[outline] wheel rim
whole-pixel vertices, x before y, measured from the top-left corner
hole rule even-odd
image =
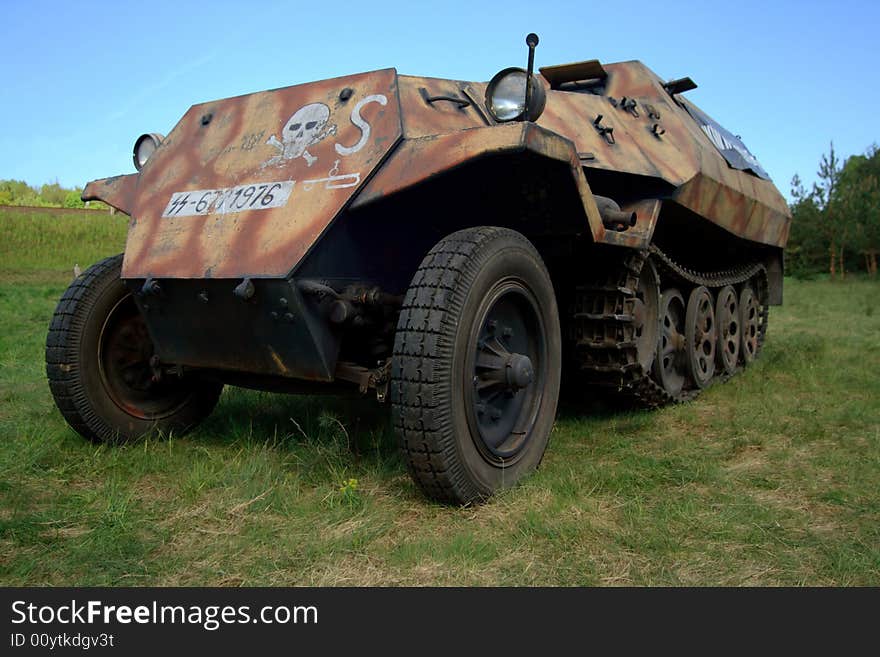
[[[718,363],[728,375],[735,373],[739,357],[741,338],[739,306],[736,293],[732,286],[726,286],[719,292],[716,303],[716,321],[718,329],[717,342]]]
[[[141,419],[156,420],[172,415],[186,404],[192,394],[191,387],[180,377],[167,377],[157,380],[151,363],[154,353],[154,347],[145,323],[131,295],[125,295],[111,310],[102,326],[98,347],[98,359],[101,381],[108,395],[119,408],[128,414]]]
[[[715,370],[715,357],[717,333],[713,299],[711,294],[706,288],[701,286],[692,291],[688,301],[686,324],[686,348],[688,369],[693,381],[699,388],[703,388],[710,382]]]
[[[746,364],[751,363],[757,355],[760,326],[760,311],[757,299],[751,287],[747,285],[742,290],[739,301],[742,331],[742,349],[743,359]]]
[[[685,307],[683,297],[677,289],[671,288],[662,293],[659,312],[660,320],[660,325],[657,350],[653,371],[656,379],[666,392],[673,396],[678,395],[683,388],[685,380],[684,350],[685,342],[684,326],[685,322]]]
[[[633,305],[634,327],[637,350],[637,358],[644,372],[648,372],[654,360],[659,341],[660,325],[660,303],[659,278],[653,265],[650,260],[645,262],[640,275],[636,297]]]
[[[475,444],[485,459],[494,463],[512,464],[527,446],[541,404],[547,358],[546,333],[535,297],[519,280],[506,280],[496,285],[480,306],[468,342],[468,361],[465,371],[470,378],[465,386],[468,421]]]

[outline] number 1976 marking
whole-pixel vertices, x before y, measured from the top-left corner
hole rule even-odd
[[[251,210],[261,210],[285,206],[293,189],[295,181],[284,181],[249,184],[230,188],[207,190],[195,190],[173,193],[161,217],[176,217],[232,213]]]

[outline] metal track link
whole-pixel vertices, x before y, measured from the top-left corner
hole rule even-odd
[[[570,314],[572,320],[570,337],[573,341],[581,372],[586,375],[587,383],[620,388],[643,376],[636,358],[636,342],[634,322],[634,306],[639,275],[648,255],[646,251],[627,253],[623,261],[609,261],[606,266],[600,267],[602,273],[589,285],[579,286],[575,292],[574,304]]]
[[[648,249],[652,259],[662,276],[664,272],[674,279],[697,286],[701,285],[710,288],[719,288],[728,285],[735,285],[743,283],[751,279],[760,273],[767,274],[764,265],[760,263],[752,263],[736,268],[717,272],[701,273],[684,267],[676,263],[655,245],[651,245]]]
[[[665,287],[682,283],[688,286],[703,286],[712,289],[752,282],[762,308],[758,342],[758,354],[765,338],[768,317],[766,268],[760,263],[752,263],[728,270],[713,272],[700,272],[681,266],[654,244],[646,250],[628,254],[623,261],[609,260],[599,276],[590,284],[577,287],[573,306],[570,310],[571,325],[570,336],[575,346],[579,367],[588,384],[611,387],[637,407],[652,408],[691,400],[699,394],[700,389],[687,389],[676,395],[670,395],[638,362],[634,309],[640,273],[648,259],[656,267]],[[712,383],[726,381],[730,375],[718,375]]]

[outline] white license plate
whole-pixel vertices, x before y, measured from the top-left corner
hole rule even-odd
[[[267,182],[242,185],[230,188],[206,190],[192,190],[173,193],[161,217],[181,217],[214,214],[225,214],[256,210],[263,210],[285,206],[294,187],[295,181],[283,181],[281,182]]]

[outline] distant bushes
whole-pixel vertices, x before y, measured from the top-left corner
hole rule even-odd
[[[14,206],[45,207],[84,208],[100,210],[108,210],[109,206],[99,201],[84,203],[81,199],[82,188],[76,188],[70,189],[62,187],[57,181],[45,184],[38,188],[32,187],[23,181],[13,180],[0,180],[0,205]]]
[[[4,238],[0,242],[0,281],[5,271],[64,270],[70,272],[76,263],[84,268],[102,258],[123,251],[127,232],[128,217],[120,212],[114,216],[96,212],[74,212],[53,208],[31,209],[16,209],[0,207],[0,232]]]

